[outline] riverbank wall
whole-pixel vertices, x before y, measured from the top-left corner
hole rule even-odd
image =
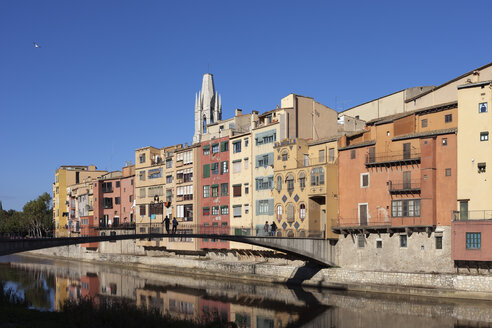
[[[237,280],[245,280],[270,283],[300,284],[314,287],[351,291],[398,294],[419,296],[492,300],[492,276],[488,275],[454,273],[415,273],[357,270],[341,268],[332,268],[322,269],[305,263],[301,261],[293,261],[281,258],[266,258],[258,256],[235,256],[231,254],[209,253],[205,256],[177,255],[166,252],[137,250],[136,254],[126,254],[90,252],[75,245],[33,251],[22,253],[29,256],[45,257],[111,264],[126,267],[141,268],[147,270],[214,277],[222,279]]]

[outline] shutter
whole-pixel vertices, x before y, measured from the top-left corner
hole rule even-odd
[[[274,201],[273,199],[269,199],[268,202],[268,215],[274,215]]]
[[[259,200],[256,200],[255,205],[256,209],[255,207],[255,211],[256,215],[257,215],[261,214],[259,212]]]
[[[259,162],[261,158],[260,154],[259,156],[258,154],[255,158],[255,167],[258,168],[259,166]]]
[[[203,178],[207,178],[210,177],[210,164],[207,164],[203,165]]]
[[[273,165],[274,163],[274,153],[272,152],[273,153],[269,153],[268,156],[268,165]]]

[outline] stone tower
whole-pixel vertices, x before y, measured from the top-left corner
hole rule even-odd
[[[221,120],[222,118],[221,97],[215,90],[214,86],[213,75],[209,73],[203,74],[202,88],[195,98],[195,133],[193,139],[193,143],[198,143],[202,140],[202,135],[207,132],[206,129],[206,125]]]

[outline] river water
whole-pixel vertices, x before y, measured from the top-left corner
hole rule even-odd
[[[198,320],[206,314],[214,313],[229,321],[234,321],[241,327],[261,328],[300,327],[397,327],[401,328],[450,327],[492,327],[492,302],[402,296],[374,293],[360,293],[311,288],[289,287],[283,285],[217,280],[180,273],[171,274],[158,271],[130,269],[123,266],[107,265],[46,259],[13,255],[0,258],[0,281],[20,296],[27,298],[34,308],[51,311],[57,311],[65,300],[91,297],[100,302],[123,298],[139,306],[156,308],[177,317]]]

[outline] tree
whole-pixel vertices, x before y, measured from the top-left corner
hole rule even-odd
[[[22,230],[27,230],[29,236],[36,237],[40,237],[48,235],[52,230],[52,211],[50,207],[51,200],[51,196],[46,192],[41,195],[35,200],[29,201],[23,208],[23,213],[21,222]]]

